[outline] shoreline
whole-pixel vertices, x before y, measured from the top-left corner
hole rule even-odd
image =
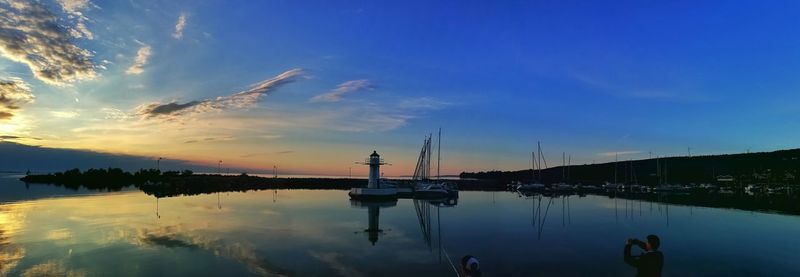
[[[84,185],[75,179],[66,179],[58,180],[52,175],[29,175],[20,179],[29,184],[39,184],[61,186],[74,189],[82,188],[101,191],[118,191],[125,188],[134,187],[148,195],[158,198],[186,196],[224,192],[241,192],[265,190],[346,190],[366,187],[368,180],[349,178],[271,178],[255,176],[239,175],[195,174],[191,175],[161,176],[155,181],[148,180],[139,182],[122,183],[118,180],[95,180]],[[750,195],[740,192],[733,194],[722,194],[710,192],[631,192],[599,190],[591,191],[579,191],[566,192],[536,192],[528,194],[518,193],[519,197],[531,198],[531,196],[564,197],[595,195],[626,200],[717,208],[726,208],[773,213],[800,215],[800,206],[795,204],[799,199],[798,194],[760,194]],[[442,180],[457,185],[461,191],[510,192],[504,183],[494,180]],[[412,186],[414,181],[386,179],[402,186]]]

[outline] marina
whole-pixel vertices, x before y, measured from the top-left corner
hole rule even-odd
[[[800,121],[798,9],[800,1],[326,1],[0,0],[0,277],[189,276],[344,276],[348,277],[473,276],[800,276]]]
[[[431,178],[431,171],[432,135],[427,136],[422,146],[414,173],[410,182],[394,182],[380,178],[380,166],[387,164],[375,150],[363,163],[356,163],[369,166],[368,184],[366,188],[352,188],[348,194],[351,199],[366,201],[379,201],[400,198],[426,199],[441,200],[453,200],[458,198],[458,192],[457,185],[452,185],[442,180],[438,174],[441,158],[441,130],[440,128],[437,158],[437,176],[435,180]]]
[[[157,198],[139,191],[99,192],[80,190],[72,194],[67,188],[44,185],[25,186],[17,175],[0,178],[3,199],[0,204],[0,237],[4,273],[14,276],[50,263],[65,271],[93,276],[112,275],[121,268],[140,275],[199,275],[372,276],[453,276],[452,262],[467,254],[479,257],[484,274],[495,276],[585,276],[600,271],[609,276],[632,275],[631,269],[622,262],[622,246],[626,238],[656,232],[661,236],[666,257],[664,276],[696,276],[751,275],[792,276],[800,273],[796,264],[799,241],[793,234],[800,231],[798,216],[732,207],[703,207],[707,203],[719,203],[721,199],[704,203],[689,196],[646,194],[580,194],[531,193],[526,195],[508,191],[460,191],[457,203],[419,199],[402,199],[372,202],[345,199],[346,190],[266,190],[238,191]],[[752,203],[777,202],[773,195],[772,201],[752,199]],[[389,263],[376,264],[375,260],[393,260]]]

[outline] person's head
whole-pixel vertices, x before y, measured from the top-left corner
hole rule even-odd
[[[462,266],[465,273],[471,276],[478,276],[475,274],[480,274],[480,269],[478,260],[474,256],[468,255],[467,255],[462,258]]]
[[[658,236],[652,234],[647,236],[647,250],[649,251],[653,251],[658,250],[658,249],[660,245],[660,240]]]

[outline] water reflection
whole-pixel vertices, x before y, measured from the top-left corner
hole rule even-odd
[[[25,257],[25,249],[12,241],[10,237],[23,228],[21,218],[18,218],[19,212],[15,210],[15,205],[6,205],[4,206],[0,206],[0,276],[5,276],[18,265],[21,259]]]
[[[220,275],[363,276],[454,275],[452,262],[467,254],[480,257],[483,273],[495,276],[556,275],[579,276],[596,275],[617,276],[635,274],[619,260],[621,243],[627,238],[653,232],[669,243],[662,248],[669,255],[664,275],[689,276],[708,271],[710,275],[798,275],[800,271],[795,264],[800,255],[800,239],[792,235],[800,232],[799,217],[727,209],[701,208],[672,204],[676,196],[668,195],[649,201],[619,194],[614,196],[555,194],[516,195],[505,192],[462,192],[458,201],[416,201],[403,199],[388,203],[348,203],[345,191],[266,190],[226,194],[226,205],[221,205],[221,193],[182,197],[153,198],[140,192],[54,198],[0,204],[0,273],[15,276],[27,271],[84,274],[88,276],[110,276],[120,272],[130,275]],[[692,246],[714,244],[714,248],[700,248]],[[776,253],[765,258],[756,253]]]
[[[431,239],[431,229],[432,227],[430,209],[431,205],[425,200],[414,199],[413,202],[415,211],[420,229],[423,236],[423,240],[430,250],[432,246]]]
[[[367,234],[368,238],[372,245],[375,245],[378,240],[379,235],[383,234],[383,230],[379,228],[380,210],[382,208],[388,208],[393,207],[397,205],[397,198],[392,201],[363,201],[351,200],[350,202],[352,207],[363,208],[367,208],[368,212],[368,228],[362,232]]]
[[[458,276],[459,272],[456,268],[455,265],[446,250],[443,244],[441,217],[441,208],[448,208],[455,207],[458,203],[458,198],[448,198],[446,199],[434,199],[430,200],[414,199],[412,200],[414,205],[415,211],[421,232],[423,236],[423,240],[427,246],[429,251],[432,251],[432,225],[431,208],[436,207],[436,229],[437,239],[438,261],[441,265],[443,258],[443,254],[448,263]]]
[[[180,216],[188,216],[189,221],[167,216],[162,224],[147,224],[138,211],[146,203],[138,201],[145,196],[138,193],[134,195],[110,195],[103,197],[60,198],[13,204],[0,205],[0,276],[12,275],[33,276],[82,276],[86,270],[76,267],[78,261],[69,259],[75,249],[79,255],[90,261],[94,259],[102,260],[109,256],[119,259],[129,253],[130,245],[137,246],[144,250],[158,252],[160,248],[179,251],[178,256],[186,256],[179,253],[189,251],[218,257],[243,264],[248,271],[257,275],[280,275],[282,271],[261,258],[255,245],[226,235],[230,222],[212,222],[198,219],[196,212],[179,211]],[[146,263],[149,255],[125,257],[132,264]],[[162,217],[160,210],[164,199],[156,198],[156,213],[158,218]],[[167,206],[175,208],[176,201],[167,201]],[[96,270],[106,267],[94,264],[95,275],[99,275]],[[182,268],[176,272],[188,272]],[[153,202],[146,201],[148,207]],[[191,210],[193,205],[185,205]],[[217,205],[212,210],[219,210]],[[26,222],[35,223],[29,226]]]
[[[537,240],[541,240],[546,229],[548,217],[561,216],[561,227],[564,228],[573,224],[572,207],[573,198],[586,198],[587,194],[565,193],[557,193],[549,192],[545,193],[537,192],[515,192],[518,197],[530,201],[530,224],[536,231],[536,236]],[[609,192],[608,198],[612,203],[614,222],[618,224],[625,222],[620,220],[625,220],[634,221],[638,218],[644,219],[643,206],[645,201],[641,199],[636,199],[620,198],[615,192]],[[670,202],[669,195],[658,195],[654,201],[647,201],[650,207],[650,215],[656,213],[666,227],[670,227]],[[691,216],[695,208],[692,206],[688,206],[689,216]],[[494,196],[492,196],[492,202],[494,203]]]
[[[625,219],[633,221],[636,217],[643,218],[643,202],[646,201],[642,198],[622,198],[622,194],[616,192],[608,192],[608,197],[614,200],[615,222],[619,222],[619,217],[621,213]],[[657,212],[659,216],[663,217],[663,222],[665,226],[669,227],[670,223],[670,203],[672,203],[669,196],[674,196],[674,194],[659,193],[654,195],[653,201],[648,201],[650,216]],[[694,208],[693,206],[688,206],[690,216],[692,215]],[[620,207],[619,201],[623,202],[624,207]],[[618,211],[622,208],[622,212]]]
[[[534,227],[537,232],[537,239],[541,240],[545,225],[550,209],[554,202],[554,199],[561,199],[562,221],[562,227],[566,225],[567,214],[569,214],[569,221],[571,224],[571,214],[569,211],[568,199],[570,195],[553,193],[539,193],[529,192],[527,193],[519,193],[519,196],[531,200],[531,226]]]

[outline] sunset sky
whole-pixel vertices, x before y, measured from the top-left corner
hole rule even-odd
[[[612,161],[616,152],[623,159],[670,155],[711,154],[796,148],[800,139],[800,24],[798,1],[399,1],[393,4],[382,1],[118,1],[81,0],[35,1],[0,0],[0,141],[52,148],[65,148],[188,161],[199,165],[216,166],[219,159],[225,166],[270,171],[274,164],[289,173],[346,175],[350,166],[355,174],[366,174],[367,168],[352,164],[376,150],[392,165],[383,169],[387,175],[410,175],[425,136],[443,127],[442,172],[448,174],[479,170],[527,168],[537,141],[541,141],[550,164],[560,164],[562,151],[571,155],[573,164]]]

